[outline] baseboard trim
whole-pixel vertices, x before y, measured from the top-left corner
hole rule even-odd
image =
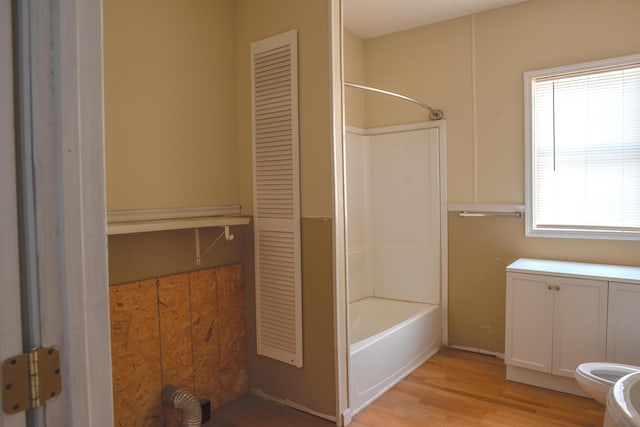
[[[305,406],[287,399],[283,399],[269,394],[259,389],[251,388],[250,393],[255,396],[263,399],[272,401],[315,416],[325,419],[329,421],[336,422],[336,417],[331,415],[326,414],[315,411]]]
[[[584,397],[589,397],[580,387],[574,378],[555,375],[548,373],[536,371],[511,365],[507,365],[506,374],[506,379],[508,380],[553,390]]]
[[[478,348],[472,347],[454,345],[450,345],[447,347],[454,349],[471,352],[488,355],[495,356],[496,358],[504,360],[504,353],[500,353],[486,350]]]
[[[341,416],[342,422],[341,426],[348,426],[352,421],[352,414],[350,409],[346,409],[342,414]]]

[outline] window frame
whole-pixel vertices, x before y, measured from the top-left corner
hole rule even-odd
[[[611,67],[621,66],[634,63],[640,63],[640,54],[624,56],[543,69],[525,72],[524,77],[524,129],[525,149],[524,153],[525,169],[525,236],[534,237],[622,240],[640,240],[640,232],[630,231],[622,231],[561,228],[535,228],[534,223],[534,197],[533,184],[534,180],[533,129],[533,80],[541,77],[560,76],[564,74],[595,72]]]

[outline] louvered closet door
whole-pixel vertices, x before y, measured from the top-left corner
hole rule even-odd
[[[298,367],[302,365],[301,279],[298,124],[297,51],[297,31],[291,31],[251,44],[252,97],[253,107],[253,139],[254,207],[256,287],[257,353]]]

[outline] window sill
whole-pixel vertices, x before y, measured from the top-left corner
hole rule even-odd
[[[582,230],[543,229],[527,229],[524,236],[528,237],[559,238],[605,240],[640,240],[640,233],[636,232],[610,231]]]

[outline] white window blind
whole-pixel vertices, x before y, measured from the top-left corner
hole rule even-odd
[[[299,367],[303,366],[302,339],[301,252],[300,227],[298,101],[297,62],[297,31],[291,31],[251,44],[251,70],[252,82],[254,206],[257,350],[259,354]]]
[[[606,233],[608,237],[618,238],[638,237],[640,232],[640,62],[628,64],[615,64],[603,67],[582,69],[578,66],[570,72],[543,74],[530,77],[531,103],[531,162],[528,183],[531,187],[528,209],[530,231],[555,230],[577,234],[588,232]]]

